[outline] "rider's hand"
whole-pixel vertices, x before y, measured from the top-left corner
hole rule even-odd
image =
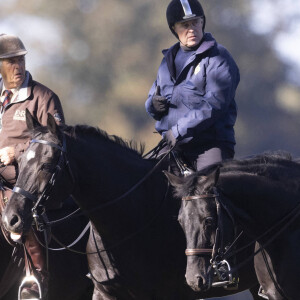
[[[169,130],[163,134],[163,138],[166,142],[169,147],[174,147],[177,141],[177,140],[174,135],[171,129]]]
[[[159,114],[164,115],[168,113],[169,105],[169,103],[166,97],[160,95],[160,86],[157,86],[156,88],[156,92],[154,96],[152,98],[152,103],[154,108]]]
[[[15,157],[15,148],[10,146],[8,147],[7,147],[0,149],[0,161],[5,165],[11,164],[14,161]]]

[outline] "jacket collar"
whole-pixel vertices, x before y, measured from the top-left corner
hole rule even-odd
[[[200,44],[200,45],[196,51],[196,54],[201,54],[207,51],[215,46],[216,42],[211,33],[204,33],[204,35],[201,43]],[[162,50],[163,55],[166,57],[170,56],[170,55],[175,58],[177,52],[180,46],[180,42],[177,42],[177,43],[170,47],[170,48]]]
[[[14,103],[19,102],[26,100],[30,97],[31,93],[32,83],[32,77],[31,75],[27,70],[25,74],[25,79],[20,88],[19,87],[18,95],[16,101],[14,101]],[[3,80],[1,80],[0,83],[0,91],[2,91],[3,85]]]
[[[178,42],[172,46],[168,49],[164,49],[162,52],[165,57],[168,67],[168,68],[173,79],[175,80],[176,74],[175,65],[174,63],[177,52],[180,46],[180,42]],[[210,33],[205,33],[199,47],[198,48],[195,52],[195,56],[194,57],[202,54],[214,47],[216,45],[216,41],[215,40]]]
[[[203,39],[200,45],[196,51],[196,55],[201,54],[202,54],[207,51],[214,47],[216,45],[216,41],[215,40],[210,33],[205,33],[203,37]]]

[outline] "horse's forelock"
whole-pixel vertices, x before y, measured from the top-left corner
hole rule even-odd
[[[176,185],[174,195],[178,198],[182,198],[189,195],[193,195],[195,190],[196,188],[197,190],[197,184],[198,178],[197,173],[194,173],[188,176],[183,179],[183,183],[181,184]]]

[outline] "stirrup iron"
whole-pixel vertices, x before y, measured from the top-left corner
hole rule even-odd
[[[22,289],[27,285],[25,284],[32,283],[36,283],[38,287],[39,293],[39,298],[35,298],[25,299],[28,300],[42,300],[42,292],[40,283],[37,278],[33,275],[28,275],[24,277],[19,287],[18,296],[18,300],[24,300],[21,296]]]
[[[263,287],[260,285],[258,293],[258,296],[263,297],[261,298],[269,300],[268,296],[264,293]]]
[[[212,283],[212,287],[224,287],[224,289],[229,290],[234,290],[238,289],[238,285],[239,279],[232,276],[231,269],[230,265],[227,260],[223,260],[219,262],[212,265],[217,276],[219,281],[215,282]],[[221,271],[220,268],[223,267]]]

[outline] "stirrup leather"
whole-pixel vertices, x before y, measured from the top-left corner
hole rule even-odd
[[[25,245],[26,244],[23,244],[24,254],[24,258],[25,268],[26,274],[21,283],[19,287],[18,294],[18,300],[26,300],[23,298],[22,297],[22,291],[26,286],[26,285],[35,283],[37,285],[39,294],[38,298],[27,298],[25,299],[28,300],[43,300],[42,296],[42,290],[40,281],[37,279],[33,272],[33,264],[31,260],[28,255]]]

